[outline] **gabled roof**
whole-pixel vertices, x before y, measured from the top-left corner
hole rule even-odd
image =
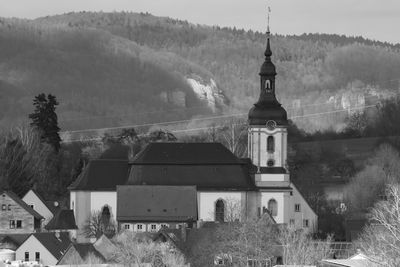
[[[168,229],[163,229],[159,230],[155,236],[153,237],[153,241],[170,242],[177,249],[183,252],[184,248],[184,242],[185,242],[182,236],[182,231],[186,231],[186,229],[182,230],[183,229],[172,229],[166,228]]]
[[[180,164],[178,165],[187,164],[191,165],[196,164],[204,165],[215,164],[243,164],[236,156],[220,143],[178,143],[174,142],[166,143],[158,142],[156,143],[151,143],[134,158],[132,164],[136,165],[151,164]]]
[[[45,229],[50,230],[66,230],[79,229],[76,225],[75,219],[74,215],[73,210],[59,210],[55,215],[49,222],[45,227]]]
[[[95,249],[92,243],[71,243],[64,255],[66,255],[67,251],[68,251],[73,248],[74,248],[79,255],[83,261],[91,254],[92,254],[95,256],[99,259],[105,262],[106,261],[104,257]],[[60,261],[62,260],[61,258]]]
[[[127,186],[117,186],[117,221],[164,221],[181,222],[191,220],[197,220],[197,194],[195,186]]]
[[[45,219],[41,215],[29,206],[21,199],[14,193],[10,191],[4,191],[0,193],[0,195],[5,193],[6,194],[14,201],[20,206],[37,219]]]
[[[57,238],[56,233],[35,233],[30,236],[34,237],[58,260],[63,256],[71,243],[70,239],[69,238],[69,234],[64,232],[65,233],[57,233],[59,234],[59,238]]]
[[[128,176],[129,169],[128,160],[97,159],[95,160],[91,160],[79,177],[78,177],[76,181],[71,184],[69,188],[71,190],[108,191],[115,191],[117,185],[121,185],[125,184]]]
[[[220,143],[151,143],[133,160],[129,178],[126,184],[133,185],[153,185],[186,186],[197,186],[197,190],[255,190],[254,178],[251,174],[252,165],[247,161],[238,158]]]
[[[108,262],[114,261],[115,259],[116,252],[118,248],[115,246],[113,242],[103,234],[99,239],[98,238],[94,244],[93,242],[93,246],[96,251]]]
[[[48,209],[54,216],[55,212],[59,209],[55,206],[54,205],[54,201],[49,201],[44,199],[36,190],[32,188],[26,193],[22,199],[26,198],[25,197],[30,191],[36,195],[37,197]]]
[[[26,239],[31,235],[29,234],[1,234],[0,237],[0,243],[12,243],[16,245],[16,247],[18,247],[23,243],[24,243]]]

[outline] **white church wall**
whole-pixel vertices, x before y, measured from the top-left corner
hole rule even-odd
[[[200,221],[215,221],[215,205],[216,201],[220,199],[234,201],[240,201],[241,204],[245,199],[245,194],[242,194],[242,192],[198,192],[198,215]]]
[[[75,235],[79,243],[80,242],[85,242],[87,241],[83,235],[82,232],[83,227],[85,224],[90,215],[91,209],[91,203],[90,192],[88,191],[71,191],[70,194],[70,208],[74,210],[75,221],[78,228],[79,229]]]
[[[91,211],[102,211],[103,207],[107,205],[109,207],[111,214],[112,220],[113,218],[116,222],[117,208],[117,195],[116,191],[105,191],[101,192],[91,192],[90,195],[91,207]]]
[[[277,215],[273,217],[277,224],[278,223],[286,223],[285,218],[285,209],[287,209],[285,206],[285,192],[261,192],[261,212],[262,212],[264,208],[268,210],[268,202],[272,199],[274,199],[277,203]]]

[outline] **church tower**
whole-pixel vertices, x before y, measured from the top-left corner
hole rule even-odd
[[[270,34],[268,26],[267,35],[267,45],[264,53],[265,59],[260,70],[260,92],[258,100],[250,110],[248,116],[248,155],[252,162],[256,166],[255,181],[256,185],[259,190],[258,201],[258,214],[269,212],[273,216],[277,223],[289,223],[290,217],[291,196],[293,195],[287,164],[287,129],[288,123],[286,110],[281,106],[276,97],[276,87],[275,78],[277,74],[275,66],[272,62],[271,58],[272,54],[270,43]]]
[[[276,97],[275,77],[277,73],[274,65],[271,60],[272,53],[270,45],[270,34],[268,29],[267,36],[267,46],[264,54],[265,58],[260,70],[260,92],[259,99],[250,110],[248,115],[249,129],[248,135],[249,145],[248,155],[252,160],[253,164],[257,167],[257,177],[256,181],[259,186],[277,184],[281,186],[289,184],[289,177],[287,167],[287,129],[288,123],[286,110],[281,106]]]

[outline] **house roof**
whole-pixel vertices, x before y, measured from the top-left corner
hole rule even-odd
[[[196,164],[204,165],[215,164],[240,164],[242,163],[236,156],[220,143],[179,143],[173,142],[167,143],[158,142],[154,143],[151,143],[134,158],[132,164],[136,165],[137,164],[143,165],[144,164],[179,164],[177,165],[187,164],[191,165]]]
[[[191,185],[196,186],[200,190],[255,190],[254,178],[251,174],[252,165],[249,162],[238,158],[220,143],[152,143],[139,153],[133,161],[127,185],[163,185],[178,186]]]
[[[87,166],[75,182],[72,183],[69,188],[71,190],[79,190],[102,191],[115,191],[117,185],[122,185],[126,182],[128,175],[129,168],[128,161],[126,160],[100,159],[95,160],[91,160]]]
[[[49,222],[45,227],[46,230],[64,230],[79,229],[76,225],[75,219],[74,215],[73,210],[59,210],[55,215]]]
[[[103,234],[99,239],[98,238],[94,244],[93,242],[93,246],[94,248],[107,262],[114,261],[117,249],[117,248],[112,241]]]
[[[69,248],[67,250],[71,249],[71,247],[75,248],[75,249],[81,258],[84,260],[91,254],[92,254],[103,261],[105,261],[105,259],[94,247],[92,243],[71,243]]]
[[[178,222],[190,220],[197,220],[197,195],[195,186],[138,186],[126,185],[117,187],[117,221],[171,221]]]
[[[4,193],[6,194],[20,206],[37,219],[45,219],[41,215],[29,206],[20,198],[14,193],[10,191],[4,191],[0,193],[0,195]]]
[[[31,235],[29,234],[1,234],[0,237],[0,243],[13,243],[18,247],[23,243],[24,243],[26,239]]]
[[[35,233],[30,236],[32,236],[36,238],[57,260],[61,259],[61,258],[65,253],[71,243],[68,233],[57,233],[59,234],[59,238],[57,238],[56,233]]]
[[[182,252],[184,249],[184,244],[185,242],[183,237],[182,236],[182,229],[172,229],[166,228],[168,229],[163,229],[159,230],[157,234],[153,237],[153,241],[158,241],[165,242],[169,241],[176,248]],[[183,230],[186,231],[186,229]]]
[[[27,194],[31,191],[37,196],[37,197],[49,210],[54,215],[58,209],[59,208],[54,205],[54,201],[45,200],[36,190],[32,188],[26,193],[22,199],[24,199]]]

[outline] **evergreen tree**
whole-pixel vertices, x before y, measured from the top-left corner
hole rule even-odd
[[[55,111],[56,107],[59,103],[57,102],[56,97],[50,94],[46,95],[43,93],[36,96],[33,101],[33,105],[36,107],[33,113],[28,116],[32,120],[31,125],[40,131],[42,141],[47,143],[51,145],[57,153],[59,151],[61,139],[59,135],[60,128],[58,126],[58,122],[57,115]]]

